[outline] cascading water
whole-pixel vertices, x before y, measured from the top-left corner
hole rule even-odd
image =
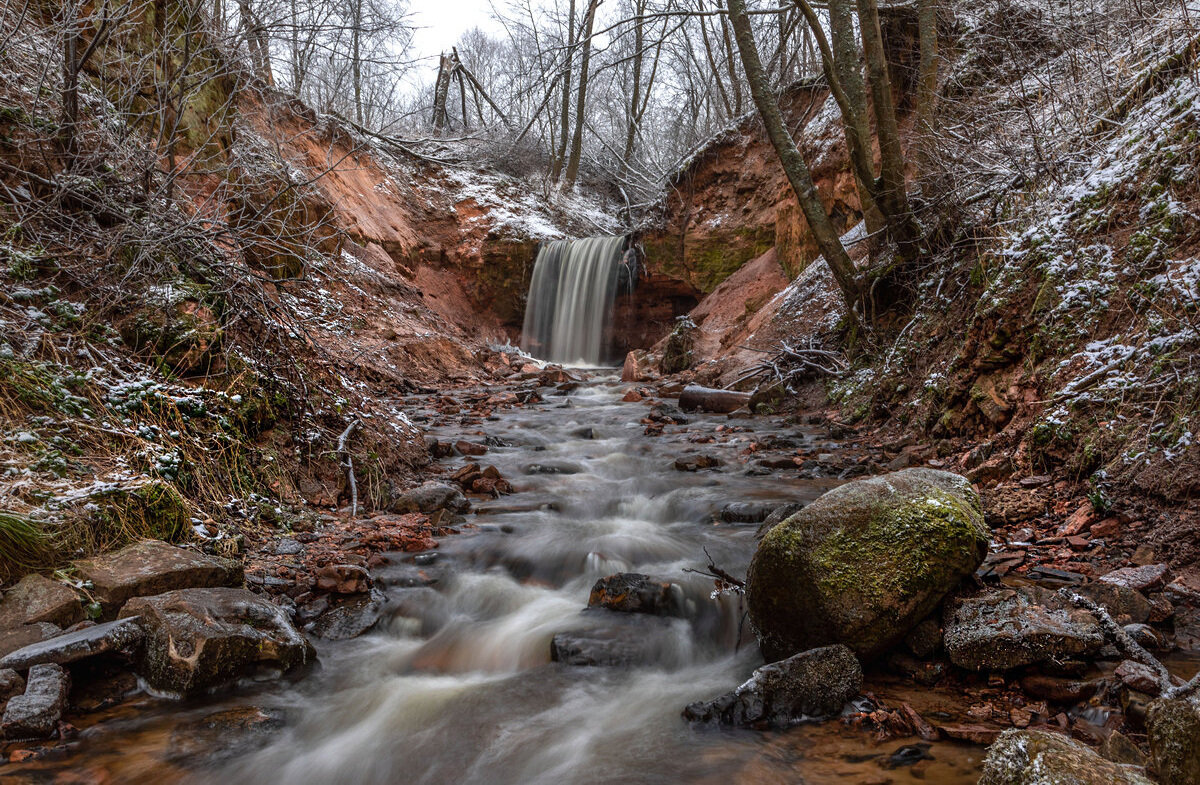
[[[577,365],[597,365],[605,359],[605,336],[610,321],[626,244],[626,237],[616,236],[554,241],[541,246],[536,260],[530,286],[522,336],[522,348],[536,357],[553,362]]]

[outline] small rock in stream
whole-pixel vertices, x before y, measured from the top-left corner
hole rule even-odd
[[[688,721],[703,723],[719,723],[724,725],[786,727],[807,720],[835,716],[861,690],[863,674],[858,661],[848,647],[838,644],[809,650],[758,668],[749,679],[735,690],[712,700],[693,703],[686,707],[683,714]]]
[[[47,737],[54,732],[65,711],[70,683],[68,672],[59,664],[41,664],[30,667],[25,692],[9,700],[0,723],[0,732],[8,738]]]
[[[668,581],[656,580],[647,575],[636,573],[618,573],[598,580],[591,590],[588,602],[588,607],[602,607],[613,611],[659,615],[682,615],[684,600],[682,591],[679,586]]]

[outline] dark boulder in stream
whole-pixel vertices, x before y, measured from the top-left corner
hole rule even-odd
[[[682,589],[676,584],[638,573],[620,573],[597,580],[591,591],[588,602],[589,607],[600,607],[615,611],[661,615],[682,615],[684,600]]]
[[[758,668],[749,679],[735,690],[708,701],[692,703],[684,709],[684,717],[693,722],[746,726],[764,725],[774,727],[785,727],[807,720],[827,718],[838,714],[846,703],[856,696],[861,689],[863,676],[861,668],[853,653],[841,644],[809,650]]]
[[[985,557],[990,534],[984,524],[979,498],[967,480],[959,475],[928,469],[912,469],[851,482],[830,491],[769,531],[756,550],[747,574],[748,612],[766,659],[775,660],[821,645],[842,642],[862,658],[875,658],[897,643],[963,579],[973,573]]]
[[[131,600],[122,610],[122,617],[139,615],[146,634],[144,647],[136,670],[152,688],[172,695],[187,696],[230,684],[243,677],[275,676],[316,659],[312,646],[292,625],[284,610],[244,589],[224,588],[208,588],[172,591],[155,596]]]

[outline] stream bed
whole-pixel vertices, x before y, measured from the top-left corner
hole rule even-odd
[[[369,635],[343,642],[317,642],[321,666],[301,682],[272,682],[232,694],[181,705],[144,696],[90,717],[66,760],[44,760],[14,780],[14,766],[0,767],[0,782],[65,782],[334,785],[485,783],[491,785],[638,783],[975,783],[984,748],[955,742],[934,742],[912,767],[913,754],[890,757],[917,738],[875,742],[870,732],[835,721],[770,732],[691,727],[680,716],[684,705],[728,691],[762,663],[735,596],[712,597],[713,580],[684,570],[712,562],[743,576],[756,543],[757,523],[726,523],[719,513],[730,503],[767,505],[813,500],[837,481],[801,479],[796,471],[755,471],[743,452],[755,438],[837,451],[820,428],[785,423],[781,418],[688,414],[688,425],[669,425],[660,437],[643,434],[647,403],[620,400],[629,387],[602,372],[569,394],[549,395],[540,403],[503,411],[474,428],[496,445],[479,461],[496,466],[517,492],[476,505],[459,534],[441,537],[435,553],[399,554],[373,574],[387,597],[385,618]],[[601,577],[630,570],[677,582],[685,619],[584,611],[592,585]],[[613,668],[552,663],[551,640],[558,633],[611,638],[613,630],[635,663]],[[893,705],[906,700],[923,714],[956,713],[952,695],[870,675],[866,687]],[[694,453],[718,458],[719,467],[695,472],[676,471],[675,459]],[[444,424],[429,431],[441,439],[482,438]]]

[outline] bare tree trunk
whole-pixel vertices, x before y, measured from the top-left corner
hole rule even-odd
[[[852,13],[849,0],[829,0],[829,11],[834,71],[848,102],[852,108],[852,115],[843,118],[847,144],[851,155],[856,155],[864,162],[856,170],[856,184],[868,232],[873,233],[884,227],[884,218],[875,202],[874,191],[874,158],[871,147],[871,138],[865,87],[859,61]],[[859,175],[864,170],[873,174],[868,180]],[[815,36],[820,36],[819,31],[813,30]]]
[[[919,75],[916,108],[916,127],[918,131],[917,147],[918,153],[918,167],[923,172],[927,167],[927,152],[936,123],[936,102],[938,75],[938,45],[937,24],[938,10],[936,0],[917,0],[920,56],[919,61]]]
[[[909,206],[905,176],[905,164],[879,20],[876,0],[857,0],[864,55],[867,65],[881,159],[879,185],[876,192],[879,205],[887,219],[890,233],[898,248],[901,259],[906,261],[915,258],[920,252],[921,233]]]
[[[78,99],[79,46],[80,42],[79,30],[78,9],[72,1],[63,4],[63,24],[64,30],[62,108],[63,112],[62,143],[66,158],[65,166],[68,170],[73,166],[77,151],[77,130],[79,106]]]
[[[362,87],[361,64],[360,41],[362,25],[362,0],[354,0],[353,8],[354,14],[351,33],[352,39],[352,75],[356,121],[361,126],[365,126],[362,96]]]
[[[729,0],[730,19],[753,100],[758,109],[768,135],[816,241],[842,293],[847,305],[849,318],[857,322],[857,309],[861,300],[861,290],[854,267],[821,202],[809,169],[794,141],[788,132],[778,103],[773,93],[756,48],[746,6],[746,0]]]
[[[435,90],[433,106],[432,124],[435,130],[441,130],[446,126],[447,118],[447,104],[453,66],[449,58],[442,54],[439,61],[439,69],[438,76],[435,82]]]
[[[585,23],[585,30],[582,42],[581,66],[576,106],[576,120],[571,145],[571,149],[564,176],[564,184],[567,189],[573,188],[577,178],[582,152],[582,138],[585,115],[591,42],[596,12],[601,0],[590,0]]]
[[[559,142],[553,156],[553,163],[550,180],[557,183],[566,159],[567,147],[570,129],[571,69],[573,61],[575,44],[575,0],[570,0],[567,30],[567,46],[563,68],[562,99],[560,117]]]
[[[723,40],[726,51],[726,61],[733,101],[734,116],[740,116],[743,110],[743,98],[740,81],[737,75],[734,59],[734,45],[730,33],[730,27],[724,16],[720,16]]]
[[[639,119],[638,114],[640,101],[641,81],[643,61],[644,23],[642,18],[646,5],[646,0],[637,0],[634,7],[637,18],[635,22],[634,35],[634,50],[632,68],[632,88],[629,100],[629,112],[626,130],[625,144],[622,156],[622,178],[627,176],[630,163],[633,154],[636,132]]]

